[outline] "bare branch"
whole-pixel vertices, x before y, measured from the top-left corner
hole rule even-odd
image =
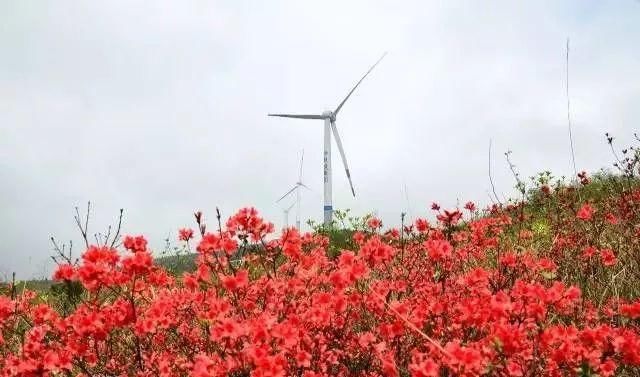
[[[89,242],[87,232],[88,228],[88,224],[90,213],[90,202],[89,200],[87,207],[87,212],[86,217],[84,222],[85,224],[83,228],[82,224],[81,219],[78,207],[76,206],[75,208],[76,214],[74,218],[77,226],[79,229],[85,242],[85,245],[88,249],[89,245]]]
[[[121,227],[123,215],[123,210],[121,207],[120,211],[119,216],[117,229],[113,239],[111,243],[111,247],[116,247],[116,243],[119,241]]]
[[[71,251],[72,245],[70,241],[70,243],[68,256],[65,251],[65,246],[63,243],[62,247],[57,243],[54,237],[50,237],[50,239],[52,243],[54,251],[57,253],[57,257],[66,262],[70,264],[71,264]],[[52,257],[57,264],[59,260],[54,257],[56,256],[52,256]]]
[[[111,224],[110,226],[109,224],[107,233],[104,239],[104,246],[106,246],[109,240],[111,232],[112,226],[111,228]]]
[[[605,135],[606,137],[612,153],[617,162],[617,165],[615,165],[618,169],[622,171],[622,162],[617,154],[613,145],[614,137],[612,136],[607,132]]]
[[[87,206],[87,211],[85,221],[85,234],[88,230],[88,225],[90,213],[90,207],[91,209],[90,202],[91,201],[88,201]]]

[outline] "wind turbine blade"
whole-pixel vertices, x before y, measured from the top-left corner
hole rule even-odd
[[[333,134],[335,138],[343,163],[345,170],[351,189],[353,195],[355,198],[355,193],[347,161],[344,150],[342,144],[335,122],[331,122],[331,126]]]
[[[307,189],[307,190],[312,191],[309,187],[301,182],[299,182],[298,185]]]
[[[336,116],[345,103],[360,84],[367,76],[378,64],[386,55],[386,51],[378,60],[365,74],[356,84],[347,95],[342,102],[338,105],[336,109],[333,113],[334,116]]]
[[[286,210],[287,214],[294,206],[295,204],[296,206],[296,202],[293,202]]]
[[[277,203],[279,202],[293,192],[295,190],[298,188],[298,185],[296,185],[286,193],[275,202]]]
[[[268,116],[275,117],[293,118],[300,119],[323,119],[326,117],[322,115],[304,114],[268,114]]]
[[[302,180],[303,165],[304,155],[304,150],[303,148],[302,153],[300,165],[299,174],[299,178],[298,182],[301,182]]]

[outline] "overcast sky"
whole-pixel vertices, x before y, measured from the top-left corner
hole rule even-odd
[[[300,151],[305,149],[304,182],[313,189],[302,197],[303,218],[322,219],[322,122],[267,118],[267,112],[318,112],[335,107],[357,80],[384,50],[390,52],[342,109],[338,123],[358,196],[352,199],[338,154],[334,153],[334,207],[351,209],[359,214],[376,210],[386,224],[398,224],[400,213],[409,207],[413,216],[426,216],[432,200],[451,206],[458,200],[488,204],[488,142],[493,138],[493,171],[498,191],[508,196],[514,184],[502,154],[508,149],[523,177],[548,168],[558,175],[571,173],[565,97],[565,42],[571,37],[570,87],[577,168],[592,171],[611,165],[612,157],[603,137],[606,130],[616,135],[620,146],[631,143],[633,131],[640,131],[640,2],[632,0],[606,1],[325,1],[46,1],[0,0],[0,279],[15,270],[19,277],[41,276],[51,271],[49,236],[79,241],[73,220],[74,206],[94,202],[93,232],[103,231],[124,207],[124,232],[146,235],[156,250],[182,226],[193,226],[193,210],[202,210],[211,222],[217,205],[226,217],[242,206],[254,205],[279,227],[284,215],[275,201],[296,182]]]

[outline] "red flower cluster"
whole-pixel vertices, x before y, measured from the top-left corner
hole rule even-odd
[[[129,250],[133,252],[142,252],[146,251],[147,243],[146,239],[142,236],[138,236],[134,237],[130,236],[126,236],[124,240],[124,247]]]
[[[589,204],[584,204],[578,211],[576,215],[578,219],[585,220],[591,220],[591,219],[593,215],[593,207]]]
[[[194,234],[193,230],[189,228],[184,228],[179,230],[179,239],[182,241],[188,241],[193,238],[193,234]]]
[[[154,263],[143,236],[124,238],[125,253],[103,246],[89,246],[78,265],[60,264],[54,275],[64,289],[79,283],[86,291],[63,310],[28,290],[11,297],[0,295],[0,376],[240,376],[263,377],[288,376],[534,376],[613,375],[622,371],[636,376],[640,368],[640,301],[616,299],[601,301],[583,297],[583,289],[561,279],[571,267],[591,278],[618,268],[615,248],[599,244],[584,219],[606,227],[604,218],[594,219],[596,211],[586,204],[577,212],[556,221],[563,227],[523,229],[508,211],[492,208],[492,215],[463,222],[460,210],[438,212],[438,227],[421,218],[400,237],[397,229],[381,233],[379,220],[371,219],[363,229],[353,234],[356,250],[344,250],[334,259],[328,258],[328,237],[315,233],[300,234],[294,229],[285,229],[280,237],[266,241],[274,226],[262,219],[254,209],[243,209],[227,221],[225,229],[203,235],[198,242],[197,269],[175,279]],[[190,229],[182,229],[178,237],[185,242],[194,236]],[[535,248],[541,237],[550,237],[550,248]],[[621,222],[636,221],[622,212],[616,213]],[[510,207],[520,218],[522,207]],[[475,205],[467,204],[466,210],[475,211]]]

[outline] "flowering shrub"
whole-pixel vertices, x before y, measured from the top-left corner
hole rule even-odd
[[[253,209],[242,209],[217,231],[207,232],[200,213],[196,214],[199,230],[180,229],[179,240],[196,244],[198,256],[195,270],[176,277],[155,264],[144,236],[125,237],[122,251],[108,246],[89,246],[77,264],[61,263],[53,275],[63,288],[81,284],[84,293],[66,296],[65,310],[59,310],[55,303],[28,291],[0,297],[0,376],[241,376],[264,377],[287,376],[585,376],[640,375],[640,302],[638,298],[638,243],[640,239],[640,191],[629,190],[589,204],[568,188],[542,186],[536,213],[522,203],[491,207],[485,216],[478,216],[475,204],[466,203],[469,219],[458,209],[445,210],[433,203],[437,224],[421,218],[401,229],[385,230],[379,219],[369,219],[363,229],[352,232],[353,251],[344,249],[334,258],[328,257],[329,239],[323,232],[299,234],[293,227],[272,238],[275,228]]]

